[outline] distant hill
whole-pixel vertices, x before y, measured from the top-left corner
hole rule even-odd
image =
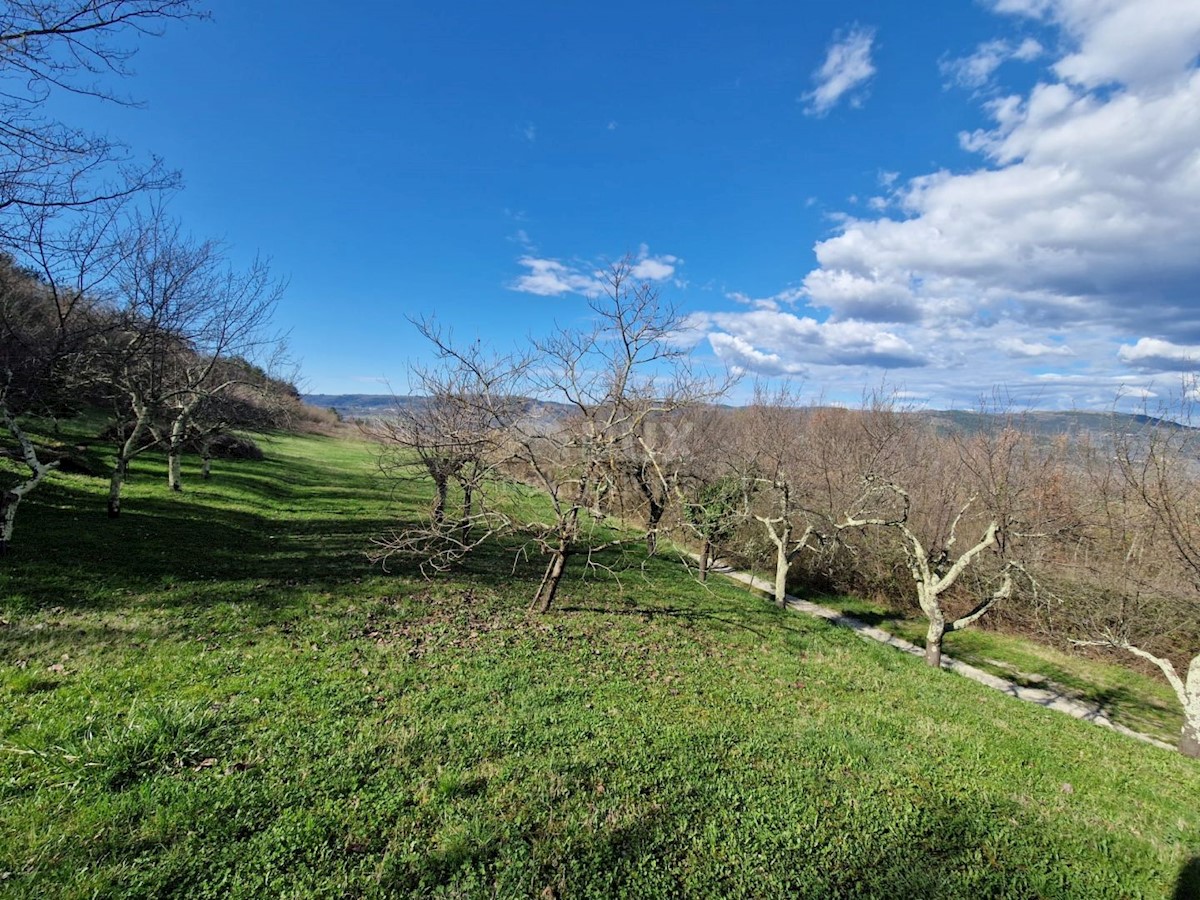
[[[1114,432],[1131,433],[1161,421],[1150,416],[1107,411],[1069,411],[1030,411],[1019,414],[1018,418],[1025,427],[1039,437],[1049,438],[1065,435],[1111,436]],[[333,409],[346,418],[368,418],[386,416],[397,408],[421,403],[422,397],[369,394],[307,394],[302,398],[310,405]],[[943,431],[959,430],[971,433],[983,430],[994,417],[989,414],[960,410],[927,410],[913,413]],[[530,411],[561,413],[569,409],[564,404],[530,401]],[[1167,422],[1174,427],[1186,427]]]
[[[420,405],[424,400],[423,396],[401,396],[364,394],[331,395],[327,394],[302,394],[304,402],[312,406],[335,409],[343,418],[365,419],[383,417],[393,414],[396,409]],[[564,404],[543,401],[529,400],[524,412],[537,416],[564,414],[571,408]]]
[[[1114,433],[1134,433],[1154,424],[1163,424],[1173,428],[1186,427],[1176,423],[1141,414],[1132,414],[1108,411],[1045,411],[1035,410],[1015,414],[1014,418],[1023,428],[1037,436],[1049,438],[1064,435],[1081,435],[1110,436]],[[973,433],[983,430],[996,416],[972,411],[949,410],[945,411],[922,411],[915,414],[931,422],[940,430],[948,431],[955,430]]]
[[[345,418],[359,418],[386,415],[397,407],[410,404],[413,398],[388,395],[362,394],[343,394],[339,395],[321,394],[306,394],[301,396],[306,404],[318,407],[333,409]]]

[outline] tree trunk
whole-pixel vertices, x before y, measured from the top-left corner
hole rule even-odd
[[[541,613],[546,613],[550,611],[560,581],[565,570],[567,553],[563,548],[553,552],[547,566],[546,571],[534,599],[533,606]]]
[[[777,548],[776,568],[774,586],[774,599],[776,604],[780,606],[786,606],[787,594],[787,580],[791,563],[787,553],[786,545],[780,544]]]
[[[201,479],[205,481],[209,480],[211,476],[211,457],[206,449],[202,459]]]
[[[647,551],[648,555],[652,556],[656,555],[659,525],[665,510],[664,506],[656,503],[652,499],[649,505],[648,512],[646,541]]]
[[[183,418],[179,417],[173,422],[169,438],[168,451],[168,484],[170,489],[174,491],[182,491],[181,476],[181,462],[185,425]]]
[[[707,580],[709,566],[709,562],[712,551],[712,544],[706,537],[703,542],[700,558],[699,579],[701,583],[705,583]]]
[[[439,526],[444,523],[448,494],[448,480],[444,477],[435,477],[436,497],[433,513],[433,519],[435,524]]]
[[[173,445],[168,449],[168,483],[171,490],[177,492],[182,492],[181,479],[181,449]]]
[[[4,492],[0,497],[0,555],[4,555],[7,551],[14,530],[17,508],[21,499],[24,495],[37,487],[50,469],[58,463],[41,464],[37,456],[36,447],[18,424],[15,418],[8,409],[3,392],[0,390],[0,420],[20,446],[22,459],[29,468],[32,474],[30,478]]]
[[[471,518],[473,511],[473,488],[465,482],[462,486],[463,495],[461,527],[460,525],[462,543],[466,545],[469,541],[471,529]]]
[[[930,617],[925,646],[925,661],[928,666],[940,669],[942,658],[942,645],[946,627],[945,621],[940,616]]]
[[[7,552],[14,528],[17,509],[21,496],[14,491],[7,491],[0,495],[0,556],[4,556]]]
[[[1200,693],[1189,697],[1188,701],[1184,706],[1185,721],[1181,733],[1179,744],[1179,750],[1182,755],[1192,758],[1200,758]]]
[[[107,505],[108,518],[115,519],[119,517],[120,509],[120,497],[122,488],[126,478],[128,462],[125,458],[119,456],[111,477]]]

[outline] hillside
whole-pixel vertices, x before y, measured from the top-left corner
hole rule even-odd
[[[1032,410],[1018,413],[1022,425],[1038,437],[1050,438],[1062,435],[1086,435],[1107,440],[1114,433],[1135,433],[1161,420],[1147,415],[1105,411],[1063,410]],[[367,418],[389,415],[398,405],[403,406],[421,402],[421,397],[365,394],[305,394],[302,399],[311,406],[333,409],[346,418]],[[960,430],[969,433],[980,431],[996,419],[989,414],[966,410],[924,410],[911,413],[941,430]],[[550,411],[566,411],[566,405],[549,402],[536,402],[536,407]]]
[[[540,573],[536,560],[513,562],[513,547],[495,548],[455,576],[428,582],[410,571],[372,568],[363,553],[369,539],[411,516],[429,499],[379,484],[368,445],[329,437],[267,436],[263,462],[220,462],[210,483],[186,466],[184,494],[164,490],[160,457],[138,459],[120,520],[104,520],[103,480],[58,472],[23,505],[13,554],[0,565],[0,892],[13,897],[170,896],[203,897],[679,897],[1169,897],[1185,864],[1200,854],[1200,767],[1195,762],[1003,696],[821,623],[789,615],[727,583],[698,586],[670,559],[636,560],[620,581],[570,576],[556,614],[532,618],[524,610]]]

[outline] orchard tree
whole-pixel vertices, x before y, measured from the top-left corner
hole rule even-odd
[[[426,519],[376,539],[372,559],[386,564],[393,555],[417,556],[424,572],[442,571],[459,561],[482,542],[510,524],[499,499],[488,494],[501,491],[499,469],[509,459],[506,430],[527,407],[527,402],[513,393],[526,368],[526,362],[512,357],[489,357],[479,342],[461,350],[452,349],[451,338],[433,320],[418,320],[413,323],[440,353],[436,365],[411,367],[410,380],[418,395],[397,400],[392,413],[364,425],[365,433],[380,444],[379,466],[384,475],[403,484],[426,478],[434,484],[434,499]],[[450,512],[452,491],[456,491],[458,514]]]
[[[756,502],[751,511],[754,520],[760,524],[775,551],[774,600],[780,606],[786,603],[788,578],[795,560],[804,552],[819,553],[828,531],[813,505],[812,479],[815,473],[807,454],[805,413],[793,388],[785,384],[772,393],[761,384],[756,387],[753,403],[744,411],[740,433],[746,481],[756,485]]]
[[[1092,480],[1090,497],[1098,512],[1094,519],[1107,536],[1105,562],[1118,565],[1122,572],[1109,572],[1099,589],[1077,594],[1068,601],[1076,630],[1087,635],[1074,643],[1114,648],[1151,663],[1164,675],[1180,702],[1185,717],[1178,746],[1182,754],[1200,758],[1200,519],[1196,516],[1200,505],[1200,444],[1192,427],[1194,404],[1186,398],[1173,407],[1165,408],[1140,431],[1114,434],[1115,455],[1102,457],[1100,463],[1112,462],[1112,477]],[[1094,466],[1093,471],[1104,472],[1106,467]]]
[[[1045,523],[1030,521],[1040,511],[1029,490],[1038,473],[1029,437],[1011,424],[952,441],[941,438],[930,427],[913,425],[907,427],[904,467],[888,479],[871,472],[864,473],[862,494],[836,525],[839,531],[877,527],[891,530],[899,538],[906,566],[915,584],[917,605],[928,621],[924,659],[931,667],[940,667],[944,635],[970,627],[997,604],[1013,595],[1016,577],[1026,572],[1019,557],[1022,542],[1037,537]],[[978,574],[982,568],[987,572],[977,579],[972,605],[962,614],[951,614],[954,591],[963,589],[968,573]],[[875,411],[884,421],[895,413],[883,409]]]
[[[94,204],[84,213],[73,216],[68,226],[60,212],[49,208],[22,212],[27,236],[21,243],[20,265],[14,256],[0,256],[0,423],[15,443],[20,461],[30,474],[0,489],[0,554],[6,551],[13,535],[17,510],[22,498],[34,490],[57,463],[45,459],[19,421],[24,416],[58,417],[74,408],[77,394],[88,389],[94,346],[109,324],[108,312],[102,299],[102,287],[119,258],[113,235],[114,210],[110,204]]]
[[[115,92],[110,84],[131,75],[130,63],[140,38],[161,34],[170,22],[203,17],[196,0],[7,0],[0,8],[0,119],[4,124],[0,144],[0,240],[12,247],[28,236],[19,218],[23,213],[50,210],[79,210],[151,188],[164,188],[178,180],[154,160],[139,165],[124,146],[103,135],[92,134],[56,120],[47,112],[52,100],[71,94],[124,105],[133,103]]]
[[[119,515],[121,492],[131,459],[158,443],[157,431],[164,436],[168,451],[168,479],[171,489],[180,490],[180,458],[192,416],[205,401],[220,395],[241,381],[222,364],[233,357],[245,357],[278,343],[266,330],[284,285],[271,278],[268,265],[259,259],[241,273],[228,265],[216,244],[185,237],[178,223],[168,220],[159,206],[133,218],[125,234],[125,249],[116,278],[119,307],[116,326],[107,342],[102,377],[112,393],[118,428],[116,462],[109,482],[108,513],[113,519]]]
[[[539,612],[550,611],[569,560],[584,554],[591,568],[607,568],[596,555],[627,541],[610,527],[609,514],[619,508],[618,493],[630,447],[636,447],[657,479],[665,471],[663,449],[648,436],[648,423],[708,397],[716,390],[708,380],[694,376],[687,365],[687,350],[679,344],[682,320],[651,283],[634,278],[632,260],[625,259],[604,270],[602,284],[587,301],[593,318],[586,328],[560,328],[547,337],[535,340],[530,352],[485,363],[477,349],[457,350],[446,336],[426,330],[448,372],[465,367],[471,374],[468,402],[502,438],[494,443],[498,460],[488,472],[534,488],[545,498],[543,503],[514,502],[513,491],[497,491],[497,498],[475,513],[491,517],[492,528],[522,533],[545,560],[545,570],[530,605]],[[429,546],[418,529],[413,540],[407,531],[390,543],[396,551],[419,552]]]

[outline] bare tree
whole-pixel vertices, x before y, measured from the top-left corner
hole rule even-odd
[[[546,561],[543,576],[531,602],[531,609],[550,611],[569,560],[584,553],[591,569],[607,568],[596,554],[627,543],[627,538],[610,528],[609,513],[619,509],[617,494],[630,448],[635,446],[656,478],[665,478],[662,447],[651,438],[649,423],[704,397],[713,389],[707,379],[695,377],[687,367],[687,350],[677,342],[682,322],[653,285],[633,277],[633,263],[626,258],[603,272],[603,289],[587,300],[594,320],[584,329],[560,328],[548,337],[534,341],[529,353],[487,364],[479,350],[457,350],[445,336],[425,330],[444,362],[470,373],[469,400],[504,437],[496,445],[498,462],[487,471],[536,488],[545,500],[484,505],[476,515],[490,515],[497,529],[521,532]],[[403,534],[390,547],[410,552],[427,546],[418,531],[415,543]],[[451,554],[457,558],[465,548],[456,547]],[[504,498],[514,501],[515,492],[507,491]]]
[[[160,34],[169,22],[201,17],[196,0],[8,0],[0,10],[0,183],[0,213],[53,209],[78,209],[154,187],[161,188],[177,181],[177,176],[164,171],[158,161],[138,165],[125,147],[102,135],[90,134],[50,118],[46,112],[50,99],[58,94],[74,94],[126,105],[132,103],[111,90],[110,83],[132,74],[129,65],[139,38]],[[0,239],[10,245],[24,237],[19,221],[0,216]]]
[[[899,538],[907,568],[915,584],[917,604],[928,621],[925,658],[929,666],[940,667],[944,635],[969,627],[1000,602],[1012,596],[1015,576],[1025,571],[1015,553],[1019,540],[1035,537],[1035,528],[1025,518],[1030,512],[1026,488],[1034,474],[1029,438],[1018,429],[1005,425],[991,431],[946,442],[930,428],[912,427],[908,433],[908,455],[902,471],[890,479],[866,472],[861,496],[836,525],[839,531],[877,527],[891,529]],[[950,613],[955,587],[961,588],[968,572],[977,572],[985,558],[992,563],[976,587],[970,607],[959,616]],[[971,534],[965,547],[959,543],[965,532]],[[911,490],[901,485],[900,480],[908,481]]]
[[[1200,506],[1200,443],[1192,426],[1193,401],[1184,398],[1175,408],[1166,408],[1140,432],[1117,432],[1110,466],[1094,466],[1093,471],[1114,472],[1117,478],[1091,482],[1096,527],[1106,538],[1106,561],[1123,570],[1082,597],[1073,597],[1071,614],[1076,628],[1089,636],[1074,643],[1119,649],[1157,666],[1174,691],[1185,715],[1178,748],[1185,756],[1200,757],[1200,604],[1200,521],[1195,513]]]
[[[168,451],[168,477],[171,488],[180,489],[179,460],[188,431],[188,423],[202,403],[240,383],[235,371],[222,365],[228,358],[245,356],[276,340],[265,332],[284,285],[271,279],[267,263],[257,259],[245,273],[228,267],[217,244],[192,240],[156,206],[148,215],[134,217],[126,233],[126,249],[116,279],[119,295],[118,324],[108,341],[103,378],[110,387],[119,426],[117,456],[110,480],[108,516],[119,516],[121,492],[131,459],[158,443],[163,432]]]
[[[509,357],[489,357],[479,342],[455,351],[450,338],[431,319],[413,322],[434,347],[441,348],[437,365],[411,367],[409,379],[419,394],[397,402],[391,415],[366,423],[363,431],[381,445],[379,466],[384,475],[404,483],[428,477],[434,484],[434,499],[427,519],[376,539],[372,559],[385,563],[395,555],[417,556],[425,572],[441,571],[456,562],[497,531],[511,524],[502,503],[488,493],[501,490],[499,469],[509,458],[506,430],[528,404],[513,393],[526,368],[526,361]],[[457,491],[458,515],[449,513],[452,491]]]
[[[756,502],[750,513],[761,526],[775,551],[774,601],[781,606],[786,602],[788,579],[794,562],[804,552],[819,553],[826,538],[832,531],[820,517],[813,503],[813,478],[816,473],[808,456],[806,415],[793,388],[785,384],[772,393],[761,384],[756,386],[754,400],[741,417],[740,444],[743,450],[745,484],[756,484]]]
[[[0,259],[0,422],[18,447],[18,457],[31,474],[0,491],[0,554],[8,550],[20,500],[37,487],[56,462],[46,460],[19,421],[21,416],[59,416],[76,402],[74,396],[85,387],[92,345],[107,323],[101,288],[119,257],[113,237],[114,209],[106,204],[95,204],[65,225],[53,210],[26,210],[22,216],[28,237],[22,240],[21,266],[11,255]]]
[[[549,337],[535,342],[534,353],[540,364],[530,369],[531,394],[563,403],[571,412],[550,429],[519,423],[510,431],[515,457],[529,480],[550,498],[549,516],[525,523],[546,562],[546,570],[531,605],[543,613],[550,609],[570,557],[586,551],[589,565],[597,567],[596,552],[625,542],[619,534],[601,533],[613,500],[624,447],[634,444],[657,478],[663,478],[663,448],[647,439],[647,423],[693,403],[712,398],[721,388],[690,372],[687,350],[676,341],[683,324],[676,310],[662,299],[655,285],[634,278],[632,262],[627,258],[607,268],[602,292],[588,301],[595,318],[592,328],[578,330],[560,329]]]

